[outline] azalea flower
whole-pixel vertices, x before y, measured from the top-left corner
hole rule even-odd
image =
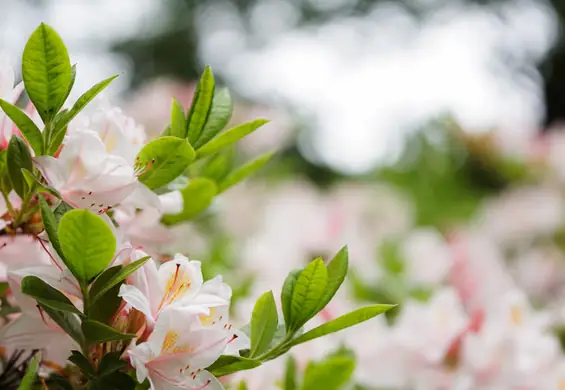
[[[129,284],[121,286],[119,294],[130,306],[144,313],[150,326],[155,323],[163,310],[171,305],[179,308],[198,307],[204,308],[202,313],[209,313],[211,309],[217,306],[228,306],[232,291],[219,278],[204,283],[201,271],[201,263],[197,261],[190,261],[185,256],[178,254],[172,260],[162,264],[158,269],[154,260],[150,259],[142,268],[135,272],[129,280]]]
[[[146,135],[143,126],[137,125],[133,118],[125,115],[120,108],[112,106],[108,104],[101,104],[95,112],[90,116],[83,116],[72,122],[69,130],[69,134],[77,130],[88,129],[97,132],[108,153],[123,157],[130,165],[134,164],[137,155],[146,142]]]
[[[148,377],[152,390],[199,389],[216,390],[223,389],[222,385],[209,373],[203,370],[215,362],[226,349],[229,341],[228,334],[220,329],[212,328],[204,328],[200,326],[195,312],[180,311],[172,308],[164,309],[156,323],[155,328],[146,342],[137,345],[129,351],[130,362],[135,368],[138,381],[142,383]]]
[[[64,146],[58,158],[47,156],[36,157],[35,160],[48,183],[59,192],[65,201],[76,208],[86,208],[102,214],[128,198],[138,205],[151,205],[155,207],[159,207],[157,196],[137,180],[137,175],[132,166],[122,157],[107,153],[106,147],[96,132],[89,130],[76,130],[67,136]]]
[[[10,288],[18,305],[23,313],[14,320],[0,328],[0,345],[8,350],[44,350],[42,357],[49,367],[60,369],[65,366],[68,357],[73,349],[80,349],[76,342],[39,307],[33,299],[21,293],[21,282],[24,277],[32,275],[38,277],[67,296],[80,311],[82,307],[80,288],[77,281],[68,270],[61,270],[55,265],[24,268],[16,271],[10,271],[8,277]]]

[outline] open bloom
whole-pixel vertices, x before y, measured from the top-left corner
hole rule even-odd
[[[145,314],[149,326],[155,323],[164,309],[170,306],[174,306],[180,309],[199,306],[205,309],[203,313],[209,313],[212,308],[220,306],[228,306],[231,295],[231,289],[218,278],[204,283],[201,271],[201,265],[199,261],[190,261],[185,256],[178,254],[172,260],[162,264],[158,269],[155,262],[151,259],[128,280],[130,284],[121,286],[119,295],[132,307]]]
[[[55,369],[64,367],[71,350],[80,348],[75,341],[40,308],[33,299],[21,293],[21,281],[26,276],[33,275],[38,277],[67,296],[81,310],[82,304],[78,283],[68,270],[61,270],[55,265],[24,268],[9,272],[8,279],[11,290],[22,312],[15,320],[0,328],[0,345],[9,350],[43,350],[43,361]]]
[[[105,146],[96,132],[89,130],[76,130],[67,137],[63,148],[58,158],[47,156],[41,156],[34,159],[50,185],[60,192],[64,200],[76,208],[83,208],[102,213],[129,198],[134,199],[140,206],[146,204],[159,205],[156,195],[138,181],[136,173],[131,165],[122,157],[107,153]]]
[[[229,339],[226,332],[219,329],[200,327],[197,320],[196,312],[179,311],[172,308],[166,308],[160,315],[154,330],[146,342],[137,345],[129,351],[131,363],[136,369],[137,378],[140,383],[149,378],[152,390],[198,389],[215,390],[223,389],[220,383],[209,373],[203,370],[216,361],[222,353],[226,350]]]
[[[104,104],[99,107],[91,116],[82,116],[72,123],[69,129],[69,133],[86,128],[97,132],[108,153],[123,157],[130,165],[134,164],[136,156],[147,141],[144,128],[136,123],[133,118],[126,116],[119,108]]]

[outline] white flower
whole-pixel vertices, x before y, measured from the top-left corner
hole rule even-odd
[[[137,380],[141,383],[148,377],[153,390],[194,389],[203,389],[212,390],[223,389],[220,383],[210,374],[203,370],[216,361],[226,349],[229,341],[228,333],[221,329],[213,328],[204,328],[199,326],[198,319],[193,313],[168,308],[161,313],[153,331],[146,342],[137,345],[129,351],[131,363],[136,369]]]
[[[76,130],[67,137],[63,148],[58,158],[47,156],[40,156],[35,159],[47,181],[60,193],[65,201],[76,208],[83,208],[102,213],[128,199],[140,205],[159,205],[156,195],[138,181],[136,173],[131,165],[122,157],[107,153],[106,148],[100,139],[97,133],[89,130]]]
[[[190,261],[184,256],[177,254],[174,259],[163,264],[158,269],[155,262],[151,259],[140,269],[133,274],[129,281],[130,285],[122,285],[119,294],[130,306],[145,314],[148,323],[151,327],[157,320],[163,310],[170,306],[185,308],[191,307],[205,314],[209,313],[211,308],[218,306],[227,306],[231,297],[231,290],[224,283],[213,280],[203,284],[200,261]]]
[[[67,296],[79,310],[82,309],[81,293],[78,283],[68,270],[60,270],[55,265],[24,268],[16,271],[10,271],[8,278],[11,290],[22,313],[17,319],[0,328],[0,345],[10,350],[33,350],[40,349],[44,351],[43,359],[55,367],[64,367],[71,350],[80,348],[75,341],[40,308],[33,299],[23,294],[20,287],[22,279],[26,276],[33,275],[38,277]]]
[[[146,136],[143,127],[135,123],[134,119],[125,115],[118,107],[114,107],[107,105],[102,105],[89,117],[81,117],[78,121],[74,120],[69,130],[69,134],[77,130],[88,129],[98,133],[108,153],[123,157],[130,165],[134,164],[136,155],[137,155],[146,142]]]

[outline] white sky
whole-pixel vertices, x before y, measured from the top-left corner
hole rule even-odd
[[[222,73],[241,94],[272,104],[288,103],[315,124],[313,138],[319,159],[339,169],[352,172],[361,172],[394,156],[402,136],[412,129],[439,114],[449,112],[471,130],[498,127],[515,132],[535,131],[542,115],[541,84],[534,66],[553,44],[556,28],[554,17],[544,1],[514,0],[498,8],[498,16],[477,7],[463,7],[455,0],[440,13],[430,13],[420,22],[392,2],[382,3],[363,18],[345,17],[323,27],[295,29],[297,16],[291,0],[264,0],[251,12],[252,35],[245,32],[240,21],[223,0],[210,1],[200,12],[199,28],[204,39],[201,50],[202,62],[211,64],[217,73]],[[55,0],[44,10],[27,9],[8,0],[0,0],[0,6],[5,12],[0,17],[0,51],[18,56],[27,36],[41,19],[49,23],[61,33],[79,66],[78,93],[109,74],[123,73],[122,83],[112,88],[117,93],[127,85],[128,63],[106,52],[106,44],[114,37],[129,37],[139,32],[149,33],[167,20],[158,9],[159,2],[144,0],[97,1]],[[309,0],[318,6],[339,8],[350,4],[351,0]],[[423,6],[446,2],[442,0],[412,0]],[[513,65],[505,64],[499,55],[502,49]]]

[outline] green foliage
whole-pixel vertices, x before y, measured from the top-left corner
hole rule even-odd
[[[335,356],[328,358],[321,362],[310,362],[307,366],[305,371],[301,390],[316,390],[320,389],[329,390],[338,390],[342,389],[347,385],[351,378],[355,367],[355,359],[351,357],[341,356]]]
[[[285,369],[284,383],[283,390],[297,390],[297,372],[296,363],[295,359],[290,355],[287,359]]]
[[[172,108],[171,115],[171,125],[169,128],[169,133],[168,135],[184,139],[187,137],[187,126],[185,114],[183,109],[178,100],[173,98]]]
[[[115,79],[119,75],[115,75],[100,82],[95,85],[82,95],[79,98],[68,112],[61,112],[62,114],[60,118],[56,121],[53,133],[50,137],[48,149],[48,154],[53,155],[58,149],[64,138],[66,127],[71,120],[75,118],[77,114],[83,110],[87,105]]]
[[[136,165],[140,170],[147,170],[139,176],[139,180],[144,184],[151,189],[159,188],[169,183],[182,174],[193,160],[195,155],[194,151],[188,142],[184,139],[171,136],[165,136],[152,141],[145,145],[139,153],[136,159]]]
[[[285,324],[290,324],[291,320],[291,304],[295,286],[302,270],[292,270],[288,275],[283,285],[281,293],[281,301]],[[289,333],[293,329],[288,328]]]
[[[0,106],[7,116],[14,122],[34,151],[36,156],[42,155],[44,151],[44,147],[43,136],[40,130],[30,117],[19,108],[1,99],[0,100]]]
[[[33,165],[30,152],[25,142],[17,136],[13,135],[10,140],[8,147],[7,158],[7,167],[11,183],[14,190],[23,200],[29,189],[27,186],[26,181],[22,172],[23,167],[29,171],[33,171]]]
[[[41,359],[41,353],[37,352],[28,366],[25,376],[22,379],[18,388],[18,390],[31,390],[33,389],[39,366]]]
[[[67,50],[60,36],[50,27],[42,23],[33,33],[29,39],[24,49],[22,61],[22,75],[27,93],[45,123],[50,122],[55,116],[64,103],[72,78],[71,64]]]
[[[272,291],[270,291],[263,294],[257,301],[253,311],[250,325],[251,347],[250,357],[253,358],[265,352],[269,347],[277,329],[278,318],[276,305]]]
[[[55,250],[59,255],[66,265],[67,261],[64,257],[63,251],[60,244],[58,233],[59,222],[43,196],[39,196],[39,202],[41,215],[45,230],[51,244]]]
[[[194,178],[196,179],[191,179],[187,186],[180,191],[183,199],[183,210],[177,214],[168,214],[163,217],[163,222],[168,225],[173,225],[193,218],[208,208],[217,193],[217,185],[212,181],[205,178]]]
[[[328,271],[322,259],[318,258],[313,261],[301,272],[296,281],[293,292],[290,310],[290,320],[287,324],[291,330],[295,330],[301,327],[319,311],[322,300],[325,295],[328,282]]]
[[[61,218],[58,230],[58,234],[64,258],[65,264],[83,287],[104,270],[112,260],[116,249],[116,240],[112,231],[106,222],[100,217],[87,210],[80,210],[76,209],[68,212]]]
[[[21,283],[21,292],[33,298],[38,302],[49,308],[76,314],[81,315],[81,313],[66,296],[36,276],[25,276]]]
[[[98,276],[91,286],[88,293],[89,297],[88,302],[89,300],[88,310],[89,318],[100,322],[107,323],[110,318],[114,316],[119,309],[122,303],[122,300],[119,296],[119,290],[123,281],[116,283],[107,283],[111,280],[122,270],[122,266],[114,266],[106,270]]]
[[[224,375],[252,368],[282,355],[294,346],[347,328],[368,320],[391,309],[394,305],[375,305],[358,309],[335,319],[305,333],[301,333],[301,327],[315,315],[324,309],[325,303],[329,302],[342,283],[347,272],[348,256],[347,248],[345,246],[332,260],[327,268],[322,259],[315,259],[303,269],[292,271],[285,281],[281,295],[283,314],[287,326],[279,326],[272,292],[264,293],[256,303],[249,328],[251,343],[251,351],[243,357],[223,356],[208,369],[213,373]],[[308,369],[304,381],[303,389],[312,389],[319,375],[326,375],[329,365],[334,364],[342,373],[331,373],[332,379],[327,386],[337,389],[350,378],[354,365],[354,361],[351,356],[337,356],[327,364],[314,365]],[[297,388],[296,379],[284,378],[290,389]],[[294,368],[288,367],[286,375],[295,377]]]
[[[84,336],[81,329],[80,323],[76,316],[69,312],[52,309],[40,303],[38,303],[41,309],[47,313],[52,320],[56,323],[72,338],[80,345],[83,346],[84,344]]]
[[[240,182],[249,176],[256,173],[260,169],[273,157],[274,153],[267,153],[262,155],[256,159],[248,162],[231,172],[220,182],[219,187],[219,193],[223,192]]]
[[[222,355],[217,361],[207,368],[207,370],[217,377],[221,377],[227,375],[240,371],[247,370],[260,366],[261,362],[257,360],[253,359],[246,358],[238,356],[226,355]]]
[[[233,110],[233,103],[228,89],[226,88],[215,91],[208,119],[198,139],[193,144],[195,148],[199,148],[215,137],[228,123],[231,117]]]
[[[206,67],[201,77],[196,90],[192,105],[189,111],[187,120],[188,128],[187,134],[189,142],[193,144],[198,140],[207,121],[210,110],[212,106],[212,101],[214,96],[215,86],[214,77],[210,68],[211,67]]]
[[[396,305],[374,305],[371,306],[360,308],[317,327],[305,333],[292,341],[291,345],[294,346],[329,334],[334,333],[347,328],[368,320],[393,308]]]
[[[348,270],[348,249],[346,246],[342,248],[330,262],[327,267],[328,273],[328,280],[325,294],[323,296],[320,302],[319,311],[323,309],[332,299],[344,281]]]
[[[201,147],[196,150],[196,159],[198,159],[209,156],[216,153],[222,149],[231,145],[258,129],[260,127],[269,121],[265,119],[258,119],[251,122],[235,127],[224,132],[219,135]]]
[[[87,343],[92,344],[96,344],[110,341],[127,340],[131,340],[137,336],[134,334],[124,334],[109,326],[100,322],[93,320],[86,320],[82,322],[81,327],[83,333],[86,339]]]
[[[95,280],[90,289],[91,303],[95,302],[103,296],[108,291],[122,282],[128,277],[144,265],[150,258],[150,256],[146,256],[125,266],[120,265],[109,268],[105,271]]]

